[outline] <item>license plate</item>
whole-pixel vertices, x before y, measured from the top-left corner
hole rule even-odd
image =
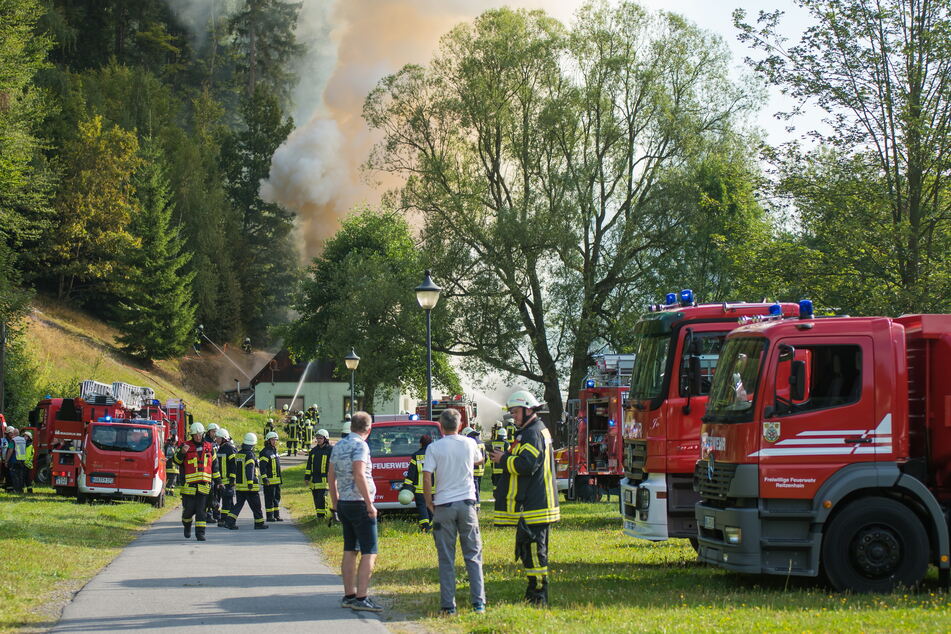
[[[114,477],[94,476],[89,479],[92,484],[112,484],[114,481]]]
[[[68,485],[68,477],[64,476],[57,476],[55,479],[55,485],[58,486],[63,486]]]
[[[711,515],[706,515],[704,518],[704,528],[712,531],[715,527],[715,517]]]

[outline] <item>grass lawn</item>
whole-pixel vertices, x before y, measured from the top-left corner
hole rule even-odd
[[[514,530],[491,527],[491,503],[482,504],[485,581],[489,606],[484,617],[470,613],[461,555],[457,562],[459,615],[449,618],[439,617],[437,560],[431,537],[417,532],[413,516],[385,516],[380,526],[380,554],[371,590],[399,612],[438,631],[533,632],[606,632],[723,630],[868,631],[951,631],[951,597],[938,590],[934,571],[922,591],[908,594],[857,596],[834,593],[811,580],[742,576],[695,563],[694,553],[685,539],[653,544],[623,536],[615,504],[565,503],[562,507],[562,520],[551,533],[551,605],[547,610],[528,607],[520,601],[526,584],[514,559]],[[288,469],[283,498],[297,519],[314,517],[310,493],[303,488],[301,467]],[[338,528],[331,529],[311,519],[301,523],[307,535],[324,551],[332,566],[339,567],[341,540]],[[483,500],[491,494],[483,490]]]
[[[0,579],[0,632],[48,629],[58,618],[62,607],[79,588],[120,553],[122,548],[136,537],[139,531],[167,510],[136,502],[104,503],[89,505],[76,504],[74,498],[58,497],[50,489],[35,488],[36,493],[19,496],[0,491],[0,559],[3,569]]]

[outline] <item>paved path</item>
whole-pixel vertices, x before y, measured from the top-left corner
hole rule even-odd
[[[268,530],[253,530],[250,513],[246,505],[239,519],[239,531],[230,531],[210,525],[207,532],[208,541],[184,540],[179,509],[173,509],[143,533],[74,597],[52,632],[208,632],[208,626],[226,632],[286,632],[345,631],[349,634],[388,632],[375,615],[338,607],[342,593],[340,577],[325,565],[318,551],[290,521],[272,525]]]

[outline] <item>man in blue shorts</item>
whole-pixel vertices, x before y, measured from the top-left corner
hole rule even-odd
[[[365,441],[370,433],[372,420],[369,413],[361,411],[354,414],[350,422],[350,433],[335,445],[331,454],[328,481],[331,503],[341,523],[344,539],[342,569],[344,592],[341,607],[349,607],[354,610],[380,612],[384,608],[368,597],[368,587],[377,554],[377,511],[373,503],[377,491],[372,477],[372,464],[369,447]],[[358,550],[360,554],[359,567],[357,561]]]

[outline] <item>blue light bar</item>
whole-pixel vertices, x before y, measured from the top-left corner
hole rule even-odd
[[[616,423],[613,419],[609,419],[608,423],[609,427],[613,427],[617,424]]]
[[[675,304],[677,301],[677,294],[675,293],[668,293],[665,299],[665,303],[668,305]]]
[[[409,417],[409,420],[414,421],[419,420],[419,415],[415,414],[411,414]]]
[[[101,417],[96,421],[99,422],[112,422],[112,420],[111,416],[104,416],[106,417]]]
[[[693,305],[694,301],[694,295],[692,289],[685,289],[680,292],[680,302],[682,306],[688,306]]]
[[[594,388],[595,386],[595,380],[593,379],[587,379],[585,383],[586,388]]]
[[[814,314],[813,304],[811,300],[806,299],[799,301],[799,319],[811,319]]]
[[[773,303],[769,308],[769,315],[774,316],[782,316],[782,306],[778,303]]]

